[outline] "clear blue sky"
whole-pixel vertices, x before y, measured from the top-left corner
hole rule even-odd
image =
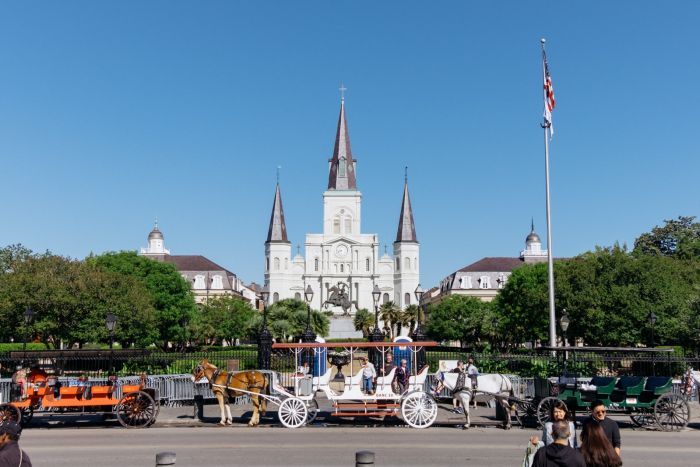
[[[699,214],[700,61],[699,2],[605,1],[581,2],[527,1],[376,2],[88,1],[0,3],[0,196],[0,246],[20,242],[30,248],[83,259],[89,252],[142,248],[156,216],[172,254],[203,254],[249,281],[262,281],[264,248],[278,164],[290,241],[303,244],[305,233],[322,231],[322,200],[339,108],[339,84],[344,81],[352,149],[358,161],[358,185],[363,193],[363,230],[391,246],[396,233],[405,165],[409,166],[410,187],[421,252],[421,282],[426,289],[455,270],[485,256],[518,256],[533,217],[537,231],[545,238],[545,221],[540,38],[545,36],[557,103],[551,167],[554,255],[571,257],[600,245],[628,243],[666,218]]]

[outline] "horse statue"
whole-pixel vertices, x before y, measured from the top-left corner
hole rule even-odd
[[[322,304],[327,308],[330,306],[340,306],[343,310],[343,316],[349,316],[351,307],[354,303],[356,309],[358,309],[357,301],[350,301],[347,291],[347,286],[344,282],[340,282],[329,289],[329,298]]]
[[[465,376],[460,383],[462,387],[455,391],[460,374],[451,372],[440,372],[435,376],[442,381],[443,386],[453,392],[454,397],[458,397],[462,404],[466,418],[466,422],[463,429],[468,429],[470,426],[470,419],[469,410],[471,399],[485,402],[492,399],[496,399],[501,405],[506,415],[503,428],[507,430],[511,428],[509,396],[513,396],[513,385],[509,378],[501,374],[485,374],[477,376],[477,384],[476,389],[472,389],[472,382],[470,378]]]
[[[197,381],[204,377],[208,380],[220,407],[221,415],[220,426],[232,425],[233,421],[229,405],[225,403],[225,397],[237,397],[245,395],[250,395],[253,405],[253,414],[248,425],[254,427],[258,425],[260,414],[265,415],[267,404],[267,400],[257,394],[266,393],[268,386],[268,381],[260,371],[248,371],[233,373],[221,370],[204,359],[192,371],[192,380]]]

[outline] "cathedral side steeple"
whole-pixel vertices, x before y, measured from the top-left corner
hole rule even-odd
[[[342,97],[333,155],[329,162],[329,169],[328,190],[356,190],[355,160],[352,155],[348,130],[345,113],[345,103]]]
[[[289,243],[284,216],[279,183],[277,183],[272,211],[269,226],[266,243],[275,242],[280,242]]]
[[[396,238],[396,242],[417,242],[417,238],[408,188],[407,176],[406,175],[402,202]]]

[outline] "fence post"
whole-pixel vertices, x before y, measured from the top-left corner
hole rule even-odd
[[[171,466],[176,464],[176,452],[161,452],[156,454],[156,467],[167,466]]]
[[[260,332],[258,338],[258,368],[264,370],[271,370],[272,337],[266,325]]]
[[[356,459],[356,467],[362,467],[375,466],[375,456],[374,452],[368,451],[357,451],[355,455]]]

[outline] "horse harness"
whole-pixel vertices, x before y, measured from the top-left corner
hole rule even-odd
[[[221,387],[226,389],[235,391],[236,389],[231,387],[231,381],[235,380],[246,384],[246,391],[253,389],[264,389],[264,385],[250,384],[250,382],[244,380],[236,377],[237,374],[233,373],[225,372],[217,368],[212,375],[211,379],[209,380],[210,388],[212,389],[215,387]],[[218,384],[214,383],[222,373],[226,374],[226,380],[225,385]]]

